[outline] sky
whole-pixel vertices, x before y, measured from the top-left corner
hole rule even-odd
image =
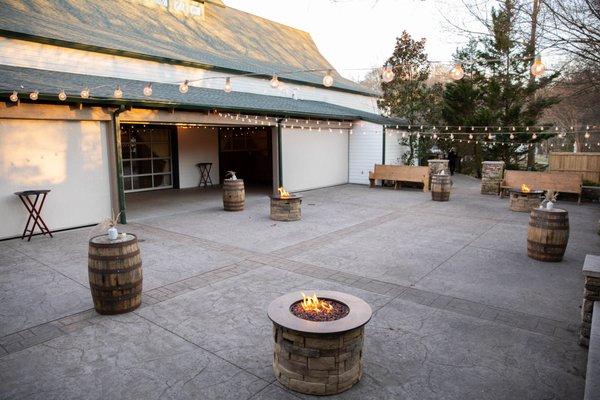
[[[456,49],[466,42],[465,37],[455,32],[445,18],[449,18],[459,24],[471,24],[461,0],[224,0],[226,5],[309,32],[322,53],[343,76],[355,80],[360,79],[367,71],[358,71],[353,69],[361,69],[382,65],[391,54],[394,48],[396,37],[400,36],[403,30],[407,30],[415,39],[427,38],[426,50],[430,60],[441,60],[450,62]]]

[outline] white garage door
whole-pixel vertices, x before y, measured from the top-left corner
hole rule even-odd
[[[286,189],[290,191],[306,190],[348,183],[348,131],[321,132],[293,129],[282,129],[283,171],[283,183]]]

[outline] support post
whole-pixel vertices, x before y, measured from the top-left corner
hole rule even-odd
[[[387,127],[383,126],[382,135],[383,136],[382,143],[382,165],[384,165],[386,164],[385,159],[386,161],[386,128]]]
[[[278,181],[279,187],[283,187],[283,178],[282,149],[282,130],[281,123],[282,119],[278,119],[277,122],[277,134],[278,164]]]
[[[125,107],[123,105],[112,113],[112,122],[114,131],[115,153],[116,164],[117,184],[118,201],[120,216],[119,222],[122,224],[127,224],[126,218],[125,199],[123,177],[122,155],[121,144],[121,134],[119,114],[125,111]]]

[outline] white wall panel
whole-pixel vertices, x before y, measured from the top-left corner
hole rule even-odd
[[[349,142],[349,183],[368,184],[368,172],[373,170],[374,164],[382,164],[383,148],[383,126],[366,122],[358,122],[354,124],[353,133],[350,137]]]
[[[28,214],[24,206],[14,192],[35,189],[51,189],[43,208],[42,215],[50,230],[68,228],[96,223],[111,215],[111,207],[107,135],[107,123],[96,121],[64,121],[1,119],[0,127],[0,238],[20,235],[23,231]]]
[[[0,37],[0,54],[2,54],[2,64],[16,66],[83,74],[138,80],[146,82],[177,82],[186,80],[206,79],[189,85],[215,89],[224,89],[224,78],[232,75],[203,69],[124,57],[20,40]],[[249,77],[232,78],[233,91],[239,91],[274,96],[292,97],[292,92],[300,99],[322,101],[372,113],[377,113],[377,102],[375,97],[298,84],[282,82],[280,88],[273,89],[269,84],[269,80]]]
[[[178,127],[179,172],[180,184],[180,188],[186,188],[198,186],[200,176],[198,167],[195,164],[202,162],[213,162],[210,176],[214,185],[219,184],[218,136],[215,130],[208,127],[192,127],[188,128]]]
[[[341,134],[337,129],[333,133],[327,132],[309,132],[305,130],[291,129],[282,129],[283,173],[283,185],[289,191],[299,191],[347,183],[348,179],[348,130],[343,130]]]
[[[397,165],[402,164],[402,156],[407,149],[407,147],[400,144],[401,137],[401,133],[397,131],[386,131],[386,140],[385,163],[388,164],[393,164]]]

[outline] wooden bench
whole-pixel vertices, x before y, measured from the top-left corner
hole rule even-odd
[[[429,191],[429,167],[398,165],[381,165],[375,164],[373,172],[369,171],[369,179],[371,188],[375,187],[376,180],[384,181],[385,180],[394,181],[396,190],[400,187],[400,182],[412,182],[423,183],[423,191]]]
[[[526,185],[532,190],[552,190],[565,193],[573,193],[579,195],[579,204],[581,200],[582,184],[583,184],[581,174],[574,172],[542,172],[528,171],[506,170],[504,173],[504,178],[500,187],[500,194],[502,198],[506,191],[512,188],[520,188],[522,184]]]

